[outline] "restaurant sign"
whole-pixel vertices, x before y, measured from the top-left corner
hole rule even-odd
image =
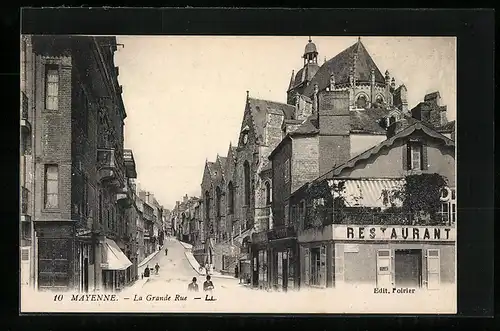
[[[432,226],[385,226],[371,225],[367,226],[349,225],[335,225],[333,231],[334,231],[333,236],[335,240],[348,240],[371,241],[427,241],[452,242],[456,240],[456,230],[454,227]]]

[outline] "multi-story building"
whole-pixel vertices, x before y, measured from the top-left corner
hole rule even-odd
[[[143,212],[144,232],[144,241],[145,255],[148,256],[157,250],[154,248],[156,247],[155,224],[155,219],[154,208],[149,202],[149,192],[143,191],[142,190],[139,192],[139,196],[142,203]]]
[[[337,287],[345,285],[396,288],[400,287],[438,289],[444,284],[455,284],[456,230],[455,156],[455,142],[420,121],[410,123],[405,119],[387,119],[387,139],[334,168],[329,172],[295,191],[290,198],[292,217],[291,221],[298,233],[300,267],[294,280],[302,287]],[[287,270],[283,269],[282,277],[284,284],[288,279]]]
[[[306,46],[304,57],[304,67],[291,82],[288,92],[289,102],[295,103],[295,117],[299,122],[283,121],[283,139],[271,153],[273,194],[272,199],[273,229],[269,230],[266,237],[262,234],[254,239],[253,262],[258,264],[253,267],[254,286],[269,286],[280,289],[298,288],[299,284],[301,266],[297,236],[297,224],[290,221],[295,212],[303,212],[290,208],[291,200],[295,192],[305,184],[356,156],[387,140],[387,135],[393,128],[392,124],[400,119],[412,123],[419,122],[409,113],[406,97],[407,88],[403,85],[396,88],[395,79],[390,77],[387,71],[384,78],[359,39],[358,42],[319,67],[317,65],[317,48],[311,40]],[[440,121],[434,123],[434,129],[441,132],[451,131],[455,124],[445,125],[446,118],[443,114],[447,107],[439,107]],[[261,269],[260,265],[266,265],[267,272]],[[262,283],[261,278],[269,279]]]
[[[123,156],[123,121],[126,115],[121,95],[121,87],[118,82],[118,68],[114,66],[113,55],[117,48],[116,38],[110,37],[55,36],[23,36],[22,41],[22,113],[22,163],[21,174],[23,215],[32,217],[33,225],[22,225],[22,248],[30,244],[30,250],[22,249],[22,261],[30,261],[30,282],[34,288],[41,290],[67,290],[96,291],[120,288],[126,281],[126,270],[133,264],[123,252],[126,247],[124,212],[128,209],[127,204],[117,203],[117,197],[126,191],[126,172],[131,173],[132,165],[126,166]],[[30,217],[23,217],[21,224],[27,224]],[[114,261],[111,256],[119,256]]]

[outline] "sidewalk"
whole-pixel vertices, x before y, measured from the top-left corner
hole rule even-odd
[[[200,275],[204,276],[206,275],[205,270],[205,268],[202,268],[202,272],[200,272],[200,266],[199,262],[195,259],[191,251],[192,247],[193,246],[189,244],[181,241],[178,242],[185,248],[185,255],[188,261],[194,270]],[[216,271],[212,271],[210,275],[215,278],[235,279],[235,277],[227,275],[224,275],[219,272]]]
[[[160,252],[162,250],[159,250],[154,252],[148,256],[142,261],[138,264],[138,267],[139,269],[144,266]]]

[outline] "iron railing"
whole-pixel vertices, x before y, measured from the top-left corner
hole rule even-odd
[[[339,210],[333,213],[333,224],[371,225],[408,225],[439,226],[453,226],[455,222],[451,222],[450,213],[437,213],[433,215],[418,213],[407,213],[401,212],[397,213],[383,212],[360,212]]]

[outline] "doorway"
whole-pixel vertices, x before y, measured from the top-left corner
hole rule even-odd
[[[395,286],[400,287],[421,287],[422,283],[422,249],[408,249],[406,250],[395,250]]]
[[[88,258],[86,258],[84,259],[83,268],[83,289],[86,294],[88,291],[89,281],[88,272],[89,262]]]

